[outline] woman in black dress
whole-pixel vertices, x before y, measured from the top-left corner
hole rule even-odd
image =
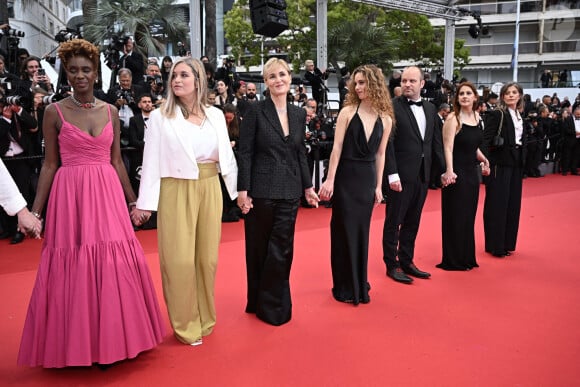
[[[490,159],[491,174],[486,179],[486,194],[484,206],[485,251],[500,259],[510,255],[515,250],[519,225],[521,205],[523,170],[526,158],[526,147],[527,129],[523,122],[519,109],[523,104],[523,88],[515,82],[509,82],[500,89],[500,108],[487,114],[485,122],[484,137],[484,149],[488,149],[486,156]],[[503,146],[495,146],[493,139],[499,133],[503,141]]]
[[[333,148],[327,178],[319,192],[322,200],[333,200],[331,224],[331,261],[333,281],[332,295],[338,301],[356,304],[368,303],[370,286],[367,277],[369,232],[372,211],[375,204],[380,204],[383,196],[381,187],[385,160],[385,153],[393,122],[394,113],[384,77],[380,69],[373,65],[362,65],[354,71],[345,104],[338,117]]]
[[[443,255],[442,262],[437,267],[446,270],[469,270],[478,266],[475,255],[475,245],[474,226],[479,194],[479,165],[483,175],[489,175],[489,162],[480,149],[483,141],[483,129],[480,116],[475,110],[478,103],[478,97],[477,90],[473,84],[468,81],[460,84],[453,101],[454,112],[449,114],[443,128],[443,142],[446,165],[446,170],[442,177],[442,241]]]

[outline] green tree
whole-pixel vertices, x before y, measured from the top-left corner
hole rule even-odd
[[[134,34],[136,49],[146,56],[165,54],[165,41],[186,41],[188,28],[181,13],[175,12],[174,0],[129,1],[109,0],[101,0],[98,5],[97,11],[89,24],[85,25],[83,34],[87,40],[98,43],[111,36],[111,27],[118,24],[122,29],[121,33]],[[151,30],[153,23],[162,27],[163,33],[154,34]]]
[[[395,54],[396,48],[396,39],[393,39],[384,27],[378,27],[368,22],[348,20],[329,29],[328,34],[328,59],[337,69],[338,65],[338,61],[343,61],[349,69],[353,69],[362,64],[371,63],[376,65],[387,72],[391,67],[391,61]]]
[[[295,72],[297,72],[302,62],[311,55],[312,50],[316,43],[316,38],[314,25],[309,18],[315,6],[315,0],[287,0],[287,7],[286,11],[288,16],[289,28],[276,38],[278,45],[286,52]],[[263,37],[253,32],[250,20],[250,12],[248,6],[248,0],[237,0],[230,11],[224,17],[224,25],[225,35],[232,50],[232,55],[238,60],[244,57],[244,62],[247,67],[260,64],[263,58],[267,57],[267,48],[262,49]]]

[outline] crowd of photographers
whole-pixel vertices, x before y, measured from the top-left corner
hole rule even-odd
[[[0,54],[0,106],[3,116],[0,120],[0,155],[28,203],[33,201],[43,153],[42,126],[44,106],[69,96],[71,90],[63,79],[51,79],[42,67],[40,58],[29,54],[26,49],[18,49],[10,68],[18,69],[17,73],[9,72],[5,57]],[[150,112],[163,103],[168,84],[172,58],[166,55],[159,64],[157,58],[146,59],[134,49],[132,37],[114,38],[105,52],[106,63],[113,71],[114,76],[107,92],[95,86],[95,97],[117,106],[122,124],[121,141],[125,163],[134,188],[138,190],[145,130]],[[574,120],[580,120],[580,94],[573,103],[566,98],[562,101],[554,94],[533,102],[528,95],[522,115],[530,129],[529,147],[526,174],[530,177],[541,177],[540,164],[549,161],[556,161],[556,172],[576,174],[580,157],[579,132],[574,130]],[[306,109],[305,143],[311,172],[317,189],[323,179],[325,167],[324,162],[330,155],[337,111],[329,110],[328,91],[325,82],[332,69],[318,69],[309,59],[305,64],[305,73],[288,97],[288,101]],[[260,93],[255,83],[243,81],[236,72],[234,61],[226,57],[216,70],[207,57],[202,57],[208,79],[208,100],[223,111],[227,121],[232,147],[236,150],[240,124],[248,105],[266,97],[267,91]],[[453,97],[454,84],[438,77],[434,82],[426,75],[423,98],[439,106],[448,108]],[[0,238],[11,238],[11,243],[21,243],[25,236],[17,231],[15,219],[0,211]],[[480,115],[496,108],[498,96],[485,87],[479,107]],[[351,75],[344,67],[338,75],[339,110],[347,93]],[[238,221],[241,215],[238,209],[225,192],[223,221]],[[395,97],[399,92],[400,74],[395,71],[389,81],[390,92]],[[156,227],[153,218],[144,228]]]

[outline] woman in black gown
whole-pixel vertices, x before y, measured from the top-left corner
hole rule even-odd
[[[368,303],[370,286],[367,279],[369,229],[373,207],[382,201],[382,181],[386,147],[393,123],[393,110],[384,77],[380,69],[373,65],[362,65],[354,71],[345,104],[338,117],[333,148],[327,178],[320,190],[321,200],[333,200],[331,224],[331,261],[333,281],[332,293],[336,300],[353,304]]]
[[[453,101],[454,112],[449,114],[443,128],[443,140],[446,170],[442,177],[442,241],[443,255],[442,262],[437,267],[446,270],[469,270],[478,266],[475,255],[475,245],[474,226],[479,194],[479,161],[483,175],[489,175],[489,162],[480,149],[483,142],[483,129],[480,116],[476,111],[478,100],[477,90],[471,82],[465,82],[460,84]]]

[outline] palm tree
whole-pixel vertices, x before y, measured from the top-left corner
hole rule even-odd
[[[109,39],[115,33],[119,35],[134,35],[136,49],[146,56],[159,56],[165,53],[165,41],[186,41],[188,28],[182,13],[176,12],[173,0],[126,1],[118,0],[101,0],[97,7],[97,11],[90,14],[92,18],[85,26],[83,33],[86,39],[96,43]],[[119,26],[121,31],[113,31],[113,26]],[[155,26],[160,30],[153,32],[151,26]]]
[[[384,28],[375,26],[369,22],[352,21],[348,21],[336,26],[328,31],[328,49],[329,62],[337,66],[336,62],[343,61],[349,69],[353,69],[362,64],[368,63],[376,65],[385,71],[389,70],[391,66],[391,61],[395,60],[396,44],[397,39],[392,39]]]
[[[213,64],[216,65],[214,62],[217,56],[216,31],[216,0],[205,0],[205,13],[206,17],[205,22],[205,53]]]

